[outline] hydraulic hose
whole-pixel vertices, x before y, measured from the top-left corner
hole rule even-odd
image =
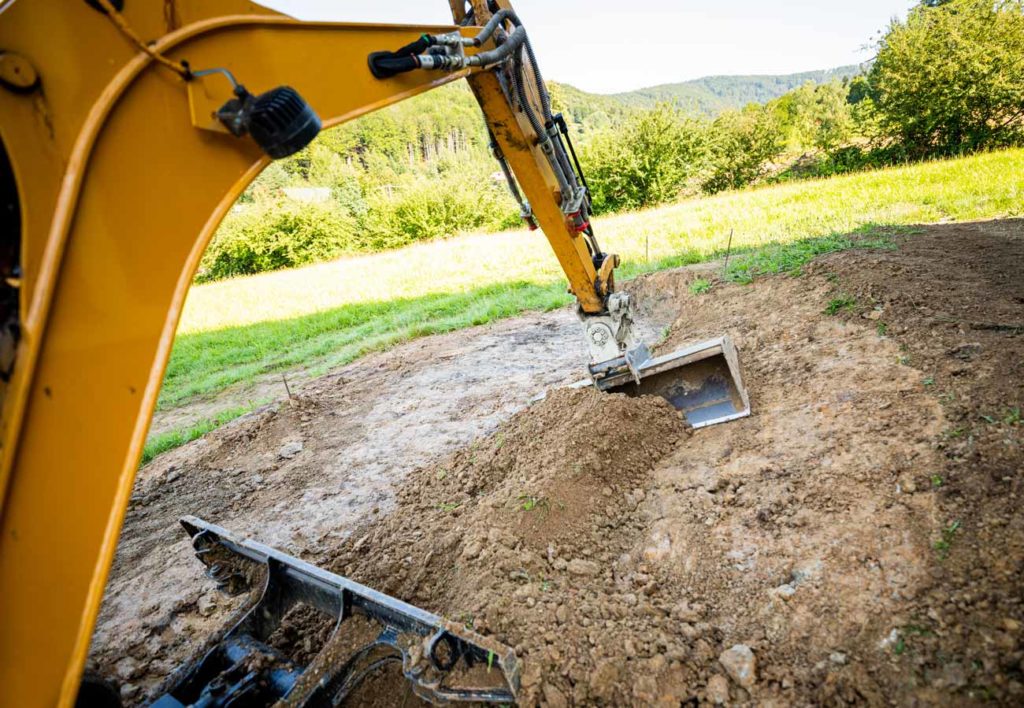
[[[487,66],[501,62],[509,57],[522,46],[530,44],[525,29],[521,25],[516,27],[504,42],[494,49],[476,54],[465,58],[466,64],[470,66]]]
[[[424,34],[416,40],[404,46],[393,52],[387,51],[380,51],[371,53],[368,58],[368,65],[373,76],[378,79],[383,79],[416,69],[420,67],[418,56],[437,43],[430,35]]]
[[[456,33],[434,36],[425,34],[415,41],[394,52],[375,52],[368,57],[371,71],[376,78],[388,78],[397,74],[418,69],[457,71],[466,67],[485,67],[510,62],[509,76],[513,95],[537,136],[539,146],[547,158],[562,195],[562,211],[571,218],[576,229],[582,231],[589,230],[585,187],[581,185],[561,139],[552,113],[550,96],[526,30],[515,12],[507,8],[494,13],[475,37],[467,38]],[[526,92],[526,61],[530,62],[530,71],[537,89],[541,112],[539,117]],[[468,57],[461,52],[451,52],[445,47],[480,46],[493,37],[498,45],[494,48]],[[507,21],[515,28],[506,37],[504,28]]]
[[[492,15],[479,34],[472,39],[477,47],[489,39],[506,18],[517,28],[523,26],[515,12],[510,9],[502,9]]]
[[[553,122],[551,110],[550,99],[545,83],[528,37],[525,39],[525,49],[530,62],[536,85],[537,85],[542,107],[542,113],[546,122]]]

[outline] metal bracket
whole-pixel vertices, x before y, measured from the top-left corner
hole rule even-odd
[[[156,708],[176,708],[197,703],[205,706],[266,705],[281,701],[290,706],[338,705],[369,676],[387,663],[398,663],[416,696],[435,704],[454,702],[515,703],[519,687],[519,670],[513,650],[456,624],[384,594],[193,517],[180,519],[209,575],[227,592],[238,593],[253,587],[262,576],[262,588],[235,624],[219,635],[215,645],[175,672],[163,688],[163,695],[152,705]],[[306,605],[335,620],[334,629],[310,664],[302,667],[267,644],[288,611],[298,605]],[[375,638],[354,650],[345,622],[358,614],[381,627]]]
[[[590,370],[592,375],[598,376],[612,368],[619,370],[626,365],[625,353],[633,350],[642,345],[635,338],[632,327],[633,319],[633,305],[628,293],[617,292],[609,295],[607,299],[607,309],[605,313],[594,315],[577,311],[585,331],[585,335],[591,358]]]

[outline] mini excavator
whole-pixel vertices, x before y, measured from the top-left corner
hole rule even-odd
[[[735,347],[724,337],[654,358],[633,332],[634,302],[615,286],[618,257],[600,249],[590,217],[590,196],[566,121],[553,110],[526,28],[507,0],[451,0],[452,26],[416,26],[301,22],[244,0],[64,0],[59,3],[0,0],[0,271],[0,445],[0,704],[14,706],[118,705],[117,692],[101,679],[82,674],[90,639],[183,302],[203,250],[225,212],[269,161],[295,153],[322,130],[451,82],[466,79],[481,107],[494,153],[527,226],[542,229],[568,279],[591,358],[586,384],[602,390],[665,397],[697,428],[749,414]],[[160,687],[156,706],[340,705],[371,672],[395,662],[418,696],[432,702],[515,703],[520,675],[514,651],[452,622],[191,516],[180,522],[209,574],[226,592],[250,594],[236,615]],[[302,666],[267,643],[284,614],[304,604],[332,619],[334,629],[313,660]],[[379,628],[372,639],[355,647],[347,627],[356,616]]]

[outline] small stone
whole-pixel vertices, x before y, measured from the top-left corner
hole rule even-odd
[[[720,674],[714,674],[708,681],[706,690],[707,694],[707,700],[712,703],[719,705],[727,704],[729,701],[729,686],[727,678]]]
[[[180,478],[182,473],[180,468],[173,466],[168,469],[165,478],[166,482],[170,483],[175,481]]]
[[[822,560],[811,560],[799,563],[792,571],[791,575],[792,579],[791,582],[794,586],[807,581],[816,579],[821,573],[823,566]]]
[[[1005,630],[1011,632],[1016,632],[1020,630],[1021,626],[1020,622],[1012,618],[1004,618],[1002,623]]]
[[[830,661],[834,664],[841,665],[845,665],[847,662],[847,654],[840,652],[832,652],[829,656]]]
[[[685,600],[676,605],[673,609],[672,614],[679,621],[687,623],[693,623],[699,621],[700,617],[700,613],[696,609],[691,607]]]
[[[130,700],[136,697],[140,690],[140,687],[131,683],[126,683],[121,685],[120,689],[120,693],[122,700]]]
[[[204,617],[207,617],[211,615],[216,611],[217,605],[217,599],[215,594],[211,593],[205,593],[198,598],[197,603],[197,609],[199,614]]]
[[[139,666],[137,661],[131,657],[124,657],[115,664],[114,671],[117,677],[123,682],[128,681],[136,676],[139,672]]]
[[[559,605],[555,612],[556,621],[560,624],[565,624],[568,618],[568,611],[565,605]]]
[[[602,488],[602,495],[605,497],[611,497],[613,492],[611,488],[607,486],[606,486]]]
[[[622,596],[622,600],[625,605],[632,607],[636,606],[638,602],[636,595],[632,593],[629,593]]]
[[[949,688],[961,688],[967,684],[967,675],[964,666],[958,662],[950,662],[943,667],[937,683]]]
[[[793,596],[796,592],[796,588],[787,583],[779,586],[773,590],[774,594],[784,600],[787,600]]]
[[[592,561],[588,561],[581,559],[574,559],[569,562],[567,567],[570,574],[581,576],[596,576],[600,572],[600,568],[598,564]]]
[[[740,686],[746,689],[751,688],[756,680],[756,661],[752,650],[747,645],[737,644],[720,654],[719,661],[732,679]]]
[[[566,708],[568,704],[566,697],[559,689],[552,684],[545,683],[542,690],[545,700],[550,708]]]
[[[278,451],[278,457],[285,459],[291,459],[295,457],[303,451],[304,446],[301,441],[293,441],[284,444]]]
[[[964,361],[969,361],[979,354],[982,350],[982,344],[975,342],[970,343],[966,343],[949,350],[948,354],[953,357],[957,358]]]
[[[599,663],[595,670],[591,672],[589,679],[589,686],[592,696],[603,699],[609,703],[614,696],[616,686],[620,683],[621,673],[621,667],[618,662],[611,660],[606,660]]]
[[[470,542],[463,550],[462,557],[471,560],[479,556],[482,550],[482,543],[478,540]]]

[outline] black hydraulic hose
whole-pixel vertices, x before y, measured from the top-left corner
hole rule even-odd
[[[375,56],[375,54],[385,54],[383,53],[370,54],[369,61],[369,66],[372,74],[379,79],[389,78],[398,74],[414,70],[420,66],[419,62],[416,55],[406,56]]]
[[[505,60],[524,45],[528,45],[528,39],[525,28],[518,26],[515,29],[501,45],[492,50],[481,52],[471,57],[467,57],[466,61],[468,65],[488,66]]]
[[[550,98],[530,41],[528,36],[525,41],[526,54],[530,62],[532,71],[540,96],[542,107],[542,114],[545,120],[551,120],[551,113]],[[481,43],[490,38],[503,21],[507,19],[518,29],[522,27],[522,23],[515,12],[510,9],[502,9],[493,15],[485,25],[483,30],[473,39]]]
[[[588,193],[588,198],[590,190],[572,142],[570,133],[566,122],[560,113],[556,122],[561,132],[565,137],[565,141],[572,158],[576,171],[581,183]]]
[[[541,101],[542,109],[542,114],[546,122],[552,120],[550,98],[530,42],[528,36],[525,41],[525,49],[530,62],[535,82],[537,86]]]
[[[393,52],[387,51],[372,52],[368,58],[368,64],[371,72],[375,78],[381,79],[389,78],[397,74],[413,70],[421,66],[417,56],[426,51],[437,42],[429,35],[424,34],[414,41]]]
[[[478,46],[489,39],[504,20],[508,19],[517,28],[523,25],[522,24],[515,12],[510,9],[502,9],[492,15],[479,34],[474,37],[474,42]]]
[[[513,88],[522,108],[526,114],[529,121],[536,134],[542,139],[545,134],[543,127],[532,108],[527,98],[523,81],[522,51],[519,51],[514,60],[511,74],[512,78]]]
[[[493,133],[488,126],[489,146],[495,159],[497,160],[506,180],[508,188],[523,212],[525,213],[526,209],[525,203],[509,165]]]

